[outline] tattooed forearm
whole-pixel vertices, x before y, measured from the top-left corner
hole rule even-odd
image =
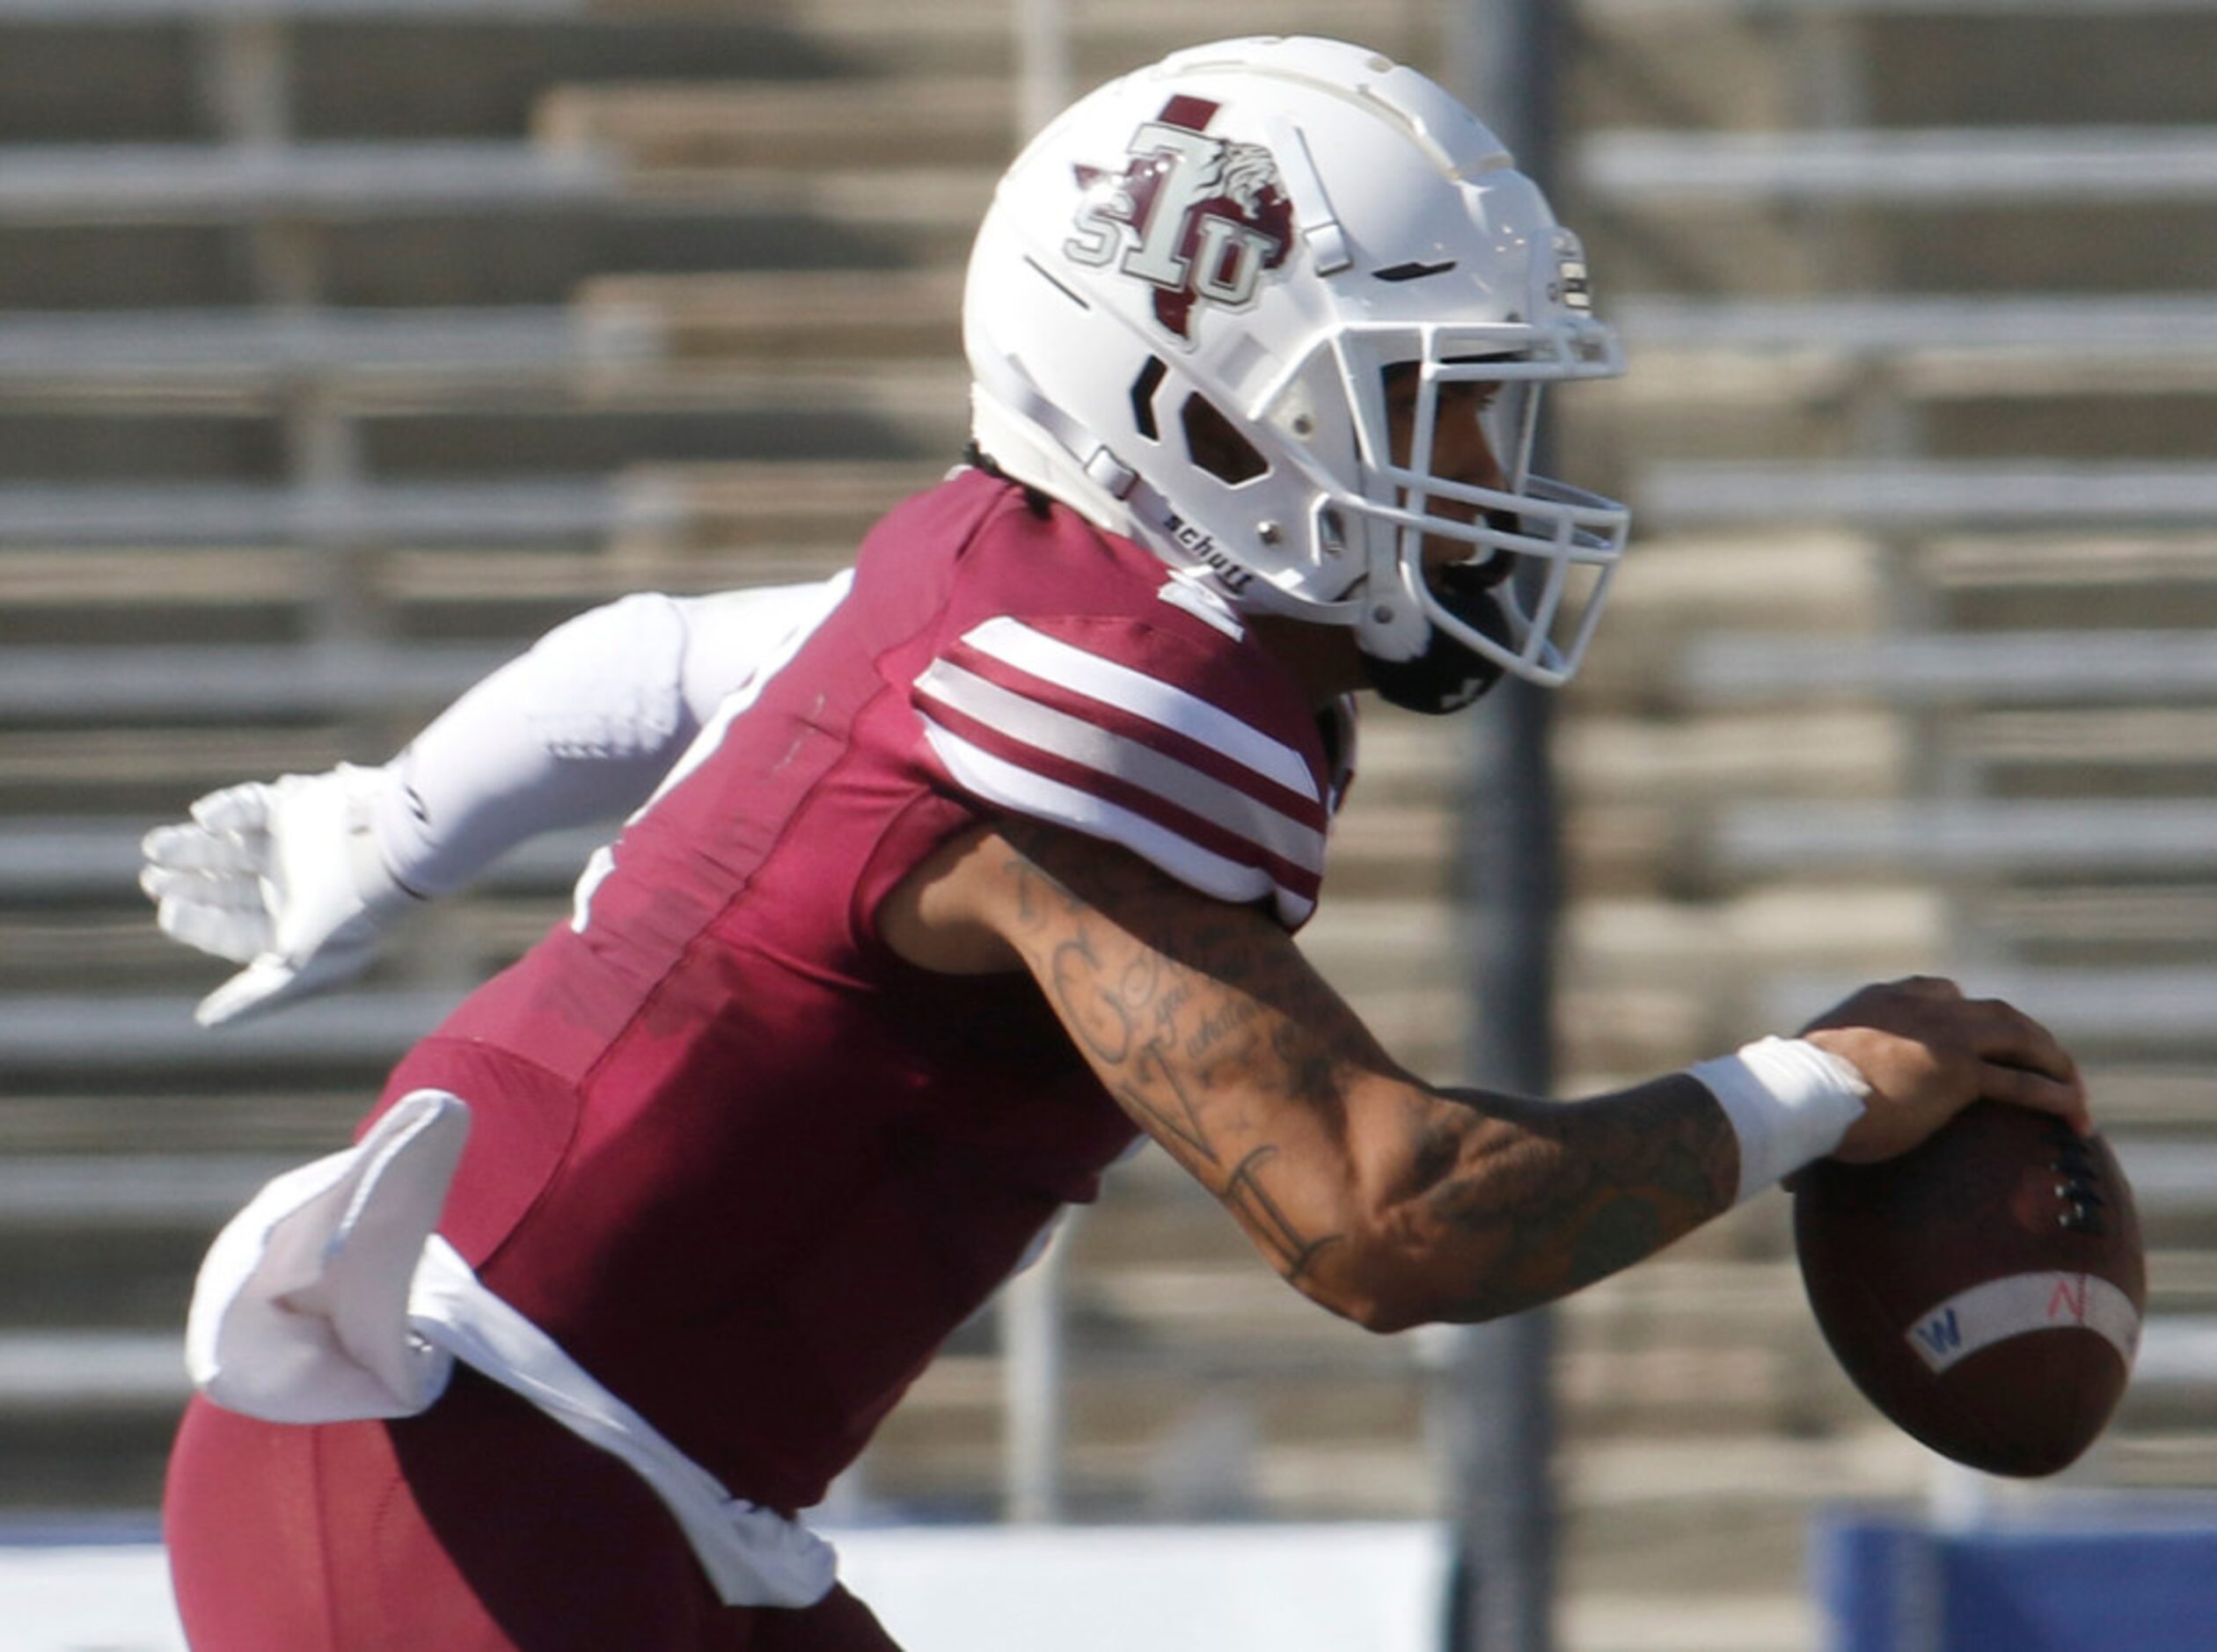
[[[1726,1208],[1736,1177],[1735,1149],[1721,1112],[1692,1079],[1668,1080],[1596,1102],[1562,1106],[1433,1090],[1402,1071],[1266,915],[1205,900],[1119,852],[1045,829],[1009,822],[1002,830],[1003,874],[1016,892],[1002,936],[1018,950],[1112,1097],[1227,1208],[1279,1272],[1321,1301],[1374,1326],[1487,1318],[1562,1296],[1645,1256]]]
[[[1129,1113],[1150,1126],[1150,1133],[1175,1147],[1182,1147],[1189,1165],[1196,1160],[1214,1165],[1218,1158],[1204,1126],[1202,1112],[1190,1086],[1181,1078],[1177,1065],[1164,1057],[1162,1045],[1152,1043],[1131,1065],[1131,1078],[1114,1085],[1113,1092]]]
[[[1291,1282],[1299,1283],[1319,1254],[1344,1241],[1343,1234],[1313,1238],[1304,1235],[1265,1186],[1261,1173],[1278,1150],[1265,1145],[1252,1151],[1233,1172],[1221,1196],[1278,1263],[1282,1275]]]
[[[1132,1018],[1122,995],[1100,984],[1101,967],[1091,938],[1082,932],[1052,948],[1048,967],[1047,985],[1067,1024],[1095,1061],[1113,1065],[1126,1062],[1132,1051],[1134,1028]]]
[[[1691,1080],[1679,1078],[1597,1103],[1550,1106],[1488,1096],[1460,1107],[1452,1098],[1417,1125],[1416,1160],[1424,1166],[1423,1209],[1430,1219],[1489,1254],[1489,1264],[1452,1317],[1479,1319],[1566,1295],[1648,1256],[1727,1207],[1736,1182],[1737,1151],[1721,1111],[1696,1093]]]

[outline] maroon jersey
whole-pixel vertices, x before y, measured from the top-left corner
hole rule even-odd
[[[1090,1074],[1028,974],[940,976],[902,962],[877,932],[878,903],[935,848],[978,821],[1021,812],[1123,844],[1210,896],[1264,903],[1293,925],[1314,903],[1336,764],[1296,682],[1222,607],[1131,543],[1102,535],[1059,506],[1043,518],[1015,487],[971,470],[895,510],[865,542],[851,592],[779,675],[735,697],[581,887],[578,916],[471,999],[397,1071],[389,1094],[437,1084],[473,1104],[474,1131],[443,1228],[488,1282],[735,1494],[788,1510],[816,1502],[948,1334],[982,1305],[1060,1203],[1087,1199],[1135,1129]]]

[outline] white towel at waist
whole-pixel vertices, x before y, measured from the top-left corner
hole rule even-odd
[[[278,1422],[309,1423],[414,1415],[439,1399],[457,1360],[523,1397],[575,1434],[625,1460],[649,1483],[676,1518],[721,1599],[731,1605],[803,1607],[822,1599],[836,1579],[832,1548],[797,1522],[728,1494],[718,1481],[582,1369],[537,1326],[483,1285],[435,1228],[469,1127],[467,1105],[447,1093],[420,1089],[399,1100],[355,1147],[275,1177],[218,1235],[201,1268],[187,1327],[187,1362],[196,1389],[223,1408]]]

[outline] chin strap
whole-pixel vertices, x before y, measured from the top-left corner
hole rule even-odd
[[[1408,659],[1391,662],[1365,652],[1361,655],[1369,683],[1391,705],[1425,714],[1444,714],[1469,706],[1502,679],[1506,669],[1434,625],[1421,652]],[[1495,596],[1496,578],[1484,569],[1457,564],[1434,576],[1435,588],[1443,603],[1491,640],[1509,647],[1509,621]]]

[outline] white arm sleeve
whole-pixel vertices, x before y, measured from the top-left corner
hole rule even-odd
[[[646,594],[629,596],[569,620],[464,694],[389,764],[375,820],[379,850],[397,881],[418,895],[436,895],[465,886],[507,849],[545,830],[621,816],[643,801],[725,697],[788,655],[794,638],[813,629],[845,593],[847,577],[687,599]]]

